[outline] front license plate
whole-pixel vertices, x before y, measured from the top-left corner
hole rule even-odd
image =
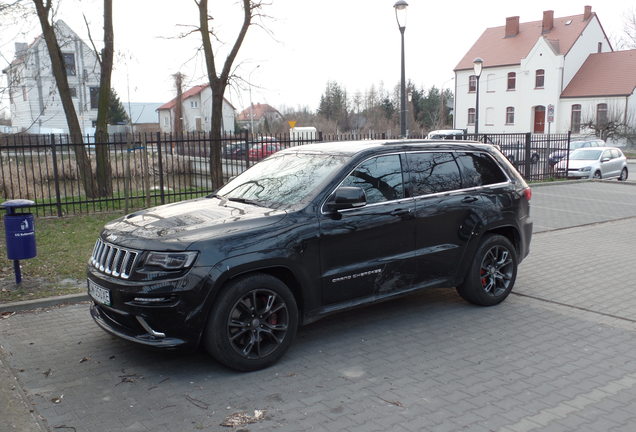
[[[89,295],[96,301],[103,304],[107,305],[111,305],[110,292],[109,290],[98,285],[89,279],[88,282],[88,287]]]

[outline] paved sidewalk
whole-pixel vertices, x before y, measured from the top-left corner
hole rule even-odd
[[[535,234],[530,255],[521,266],[514,294],[498,307],[482,308],[466,304],[451,290],[432,290],[410,297],[330,317],[302,329],[294,345],[280,363],[264,371],[242,374],[222,368],[202,353],[170,353],[150,351],[107,335],[90,320],[86,303],[19,314],[0,320],[0,341],[6,359],[35,408],[52,431],[295,431],[523,431],[636,431],[636,302],[632,287],[636,286],[633,250],[636,233],[636,218],[626,213],[621,220],[595,224],[604,217],[599,206],[597,217],[585,226]],[[579,184],[536,188],[534,197],[554,219],[539,225],[558,227],[580,218],[578,211],[554,213],[549,200],[541,201],[547,192],[566,197]],[[265,410],[265,419],[233,429],[221,426],[227,417],[241,411],[253,415],[255,410]],[[590,191],[609,197],[619,188],[630,193],[623,201],[628,202],[636,189],[621,185],[598,189],[594,184]]]

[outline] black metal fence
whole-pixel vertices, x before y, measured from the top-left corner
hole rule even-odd
[[[320,133],[304,138],[292,138],[288,134],[272,136],[250,136],[246,133],[222,136],[220,142],[214,142],[208,133],[169,134],[147,133],[143,134],[116,134],[109,136],[108,142],[98,142],[91,136],[84,137],[84,143],[73,143],[67,135],[16,135],[0,136],[0,201],[21,198],[36,201],[32,211],[40,216],[61,216],[68,214],[123,210],[146,207],[202,196],[213,192],[210,180],[210,153],[213,145],[220,145],[223,176],[226,181],[260,160],[281,149],[313,142],[394,138],[381,134],[353,134],[325,135]],[[569,134],[557,135],[535,135],[529,134],[495,134],[465,135],[466,139],[473,139],[497,145],[528,180],[541,180],[555,176],[550,157],[552,153],[567,151],[569,146]],[[77,161],[77,151],[86,152],[90,162],[92,176],[96,176],[97,149],[106,147],[111,173],[106,196],[87,196]]]
[[[527,181],[540,181],[557,177],[555,166],[558,161],[568,154],[570,147],[570,132],[566,134],[543,134],[521,133],[497,134],[465,134],[466,139],[475,140],[496,145],[524,177]]]

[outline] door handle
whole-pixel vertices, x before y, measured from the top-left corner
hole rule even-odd
[[[478,198],[473,196],[467,196],[460,201],[463,203],[470,203],[474,202],[478,200]]]
[[[396,209],[390,212],[390,214],[393,216],[406,216],[411,214],[411,209]]]

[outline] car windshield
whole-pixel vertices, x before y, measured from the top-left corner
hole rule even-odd
[[[571,150],[579,149],[579,148],[583,147],[583,145],[587,142],[581,141],[583,142],[571,142],[570,147]]]
[[[270,208],[293,208],[308,203],[320,191],[322,186],[327,182],[332,174],[346,163],[349,157],[344,155],[333,155],[297,152],[293,153],[276,154],[257,164],[233,179],[219,190],[214,196],[225,199],[250,203]]]
[[[589,149],[581,149],[572,153],[569,160],[597,160],[601,154],[601,150]]]

